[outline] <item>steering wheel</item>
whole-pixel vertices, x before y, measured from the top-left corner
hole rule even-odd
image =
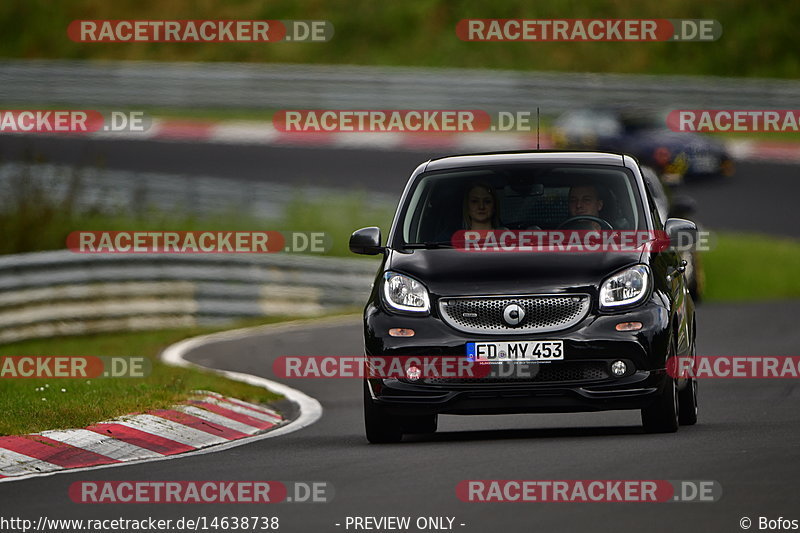
[[[566,220],[559,225],[558,230],[576,221],[581,220],[586,220],[597,223],[609,230],[614,230],[613,226],[606,220],[598,217],[585,215],[580,215],[571,217]]]

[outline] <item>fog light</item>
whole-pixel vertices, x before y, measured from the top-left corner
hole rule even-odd
[[[403,328],[393,328],[389,330],[389,335],[393,337],[412,337],[416,334],[413,329]]]
[[[421,376],[421,370],[416,366],[412,366],[408,368],[406,372],[406,376],[408,380],[414,381],[418,380]]]
[[[612,363],[611,368],[613,374],[617,377],[623,376],[627,371],[627,365],[622,361],[619,360]]]
[[[643,324],[640,322],[625,322],[621,323],[618,323],[615,328],[618,331],[637,331],[643,328]]]

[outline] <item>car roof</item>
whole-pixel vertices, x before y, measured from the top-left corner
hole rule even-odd
[[[625,166],[625,158],[622,154],[605,152],[567,151],[560,150],[544,151],[519,151],[472,154],[450,156],[431,160],[426,166],[425,171],[442,170],[478,166],[505,164],[513,165],[531,163],[548,164],[579,164]]]

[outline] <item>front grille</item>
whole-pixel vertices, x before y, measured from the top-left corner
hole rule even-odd
[[[608,379],[610,375],[606,364],[602,362],[591,361],[589,362],[557,362],[542,364],[516,365],[520,368],[516,371],[508,371],[509,367],[505,367],[505,372],[498,368],[487,376],[478,378],[427,378],[417,381],[403,379],[404,382],[431,385],[447,385],[452,386],[482,384],[488,385],[506,383],[541,383],[598,381]]]
[[[581,321],[589,311],[590,297],[586,294],[565,294],[559,295],[494,296],[443,298],[439,302],[440,314],[446,323],[457,330],[468,333],[489,334],[519,334],[551,332],[569,328]],[[524,317],[520,323],[513,326],[508,324],[504,318],[504,312],[511,304],[516,304],[524,310]]]

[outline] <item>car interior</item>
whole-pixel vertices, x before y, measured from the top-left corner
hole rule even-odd
[[[465,195],[477,184],[487,184],[494,188],[501,229],[520,230],[554,230],[570,218],[568,200],[571,187],[579,185],[593,185],[603,201],[600,217],[608,222],[613,229],[629,230],[636,229],[641,217],[640,203],[626,173],[616,169],[553,167],[541,168],[475,170],[432,174],[420,180],[411,196],[403,223],[403,236],[406,243],[433,243],[449,241],[454,232],[465,229],[463,206]],[[570,229],[589,229],[570,225]]]

